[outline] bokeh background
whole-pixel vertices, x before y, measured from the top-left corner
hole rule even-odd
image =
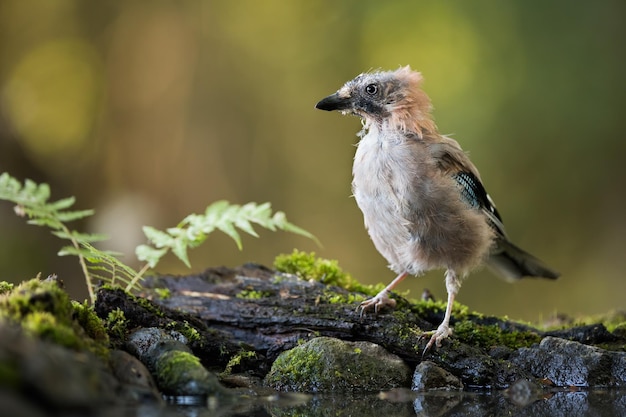
[[[134,265],[134,246],[142,242],[141,225],[164,228],[222,198],[235,203],[272,201],[274,209],[285,211],[289,220],[315,234],[324,246],[288,233],[260,231],[261,239],[245,237],[242,253],[227,236],[217,234],[191,253],[192,271],[170,258],[159,266],[159,272],[183,274],[221,265],[234,266],[250,261],[270,265],[276,255],[297,248],[336,260],[363,283],[387,282],[394,277],[367,237],[359,210],[350,195],[351,165],[360,120],[314,110],[314,103],[359,73],[374,68],[394,69],[407,63],[423,73],[440,131],[451,134],[471,153],[514,241],[562,272],[559,281],[527,280],[511,286],[484,270],[471,275],[458,299],[478,311],[529,320],[542,320],[556,313],[586,316],[624,307],[626,296],[626,149],[624,124],[626,107],[626,3],[622,1],[373,1],[252,1],[158,1],[2,0],[0,4],[0,172],[51,184],[54,199],[75,195],[78,208],[95,208],[98,215],[78,227],[110,235],[109,247],[128,254],[125,260]],[[6,202],[0,202],[0,280],[20,281],[38,274],[58,273],[76,298],[85,299],[86,293],[76,259],[55,256],[62,243],[44,229],[26,225]],[[438,297],[445,297],[442,270],[405,282],[400,288],[416,298],[426,286]]]

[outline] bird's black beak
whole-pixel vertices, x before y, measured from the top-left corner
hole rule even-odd
[[[318,102],[315,107],[317,109],[329,111],[338,110],[340,111],[349,109],[351,105],[349,97],[341,97],[338,93],[334,93]]]

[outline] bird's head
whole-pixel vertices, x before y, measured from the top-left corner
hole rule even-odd
[[[323,99],[316,104],[317,109],[330,111],[337,110],[345,114],[354,114],[364,119],[367,124],[375,123],[381,126],[386,123],[392,128],[412,131],[421,136],[424,131],[434,131],[436,127],[430,115],[431,107],[430,98],[419,88],[423,78],[420,73],[411,70],[409,65],[394,71],[380,71],[361,74],[349,81],[335,93]]]

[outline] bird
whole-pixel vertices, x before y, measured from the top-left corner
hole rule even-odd
[[[511,282],[526,277],[558,278],[560,274],[547,266],[540,260],[512,243],[506,234],[500,214],[484,187],[479,172],[457,141],[439,132],[432,115],[431,100],[421,87],[423,76],[408,65],[391,71],[378,70],[362,73],[346,83],[336,92],[316,103],[316,109],[358,116],[362,122],[352,168],[352,193],[362,213],[365,226],[374,245],[398,276],[375,296],[360,303],[357,309],[363,314],[373,309],[376,314],[384,307],[394,308],[396,303],[388,294],[409,275],[418,276],[429,270],[444,269],[447,303],[443,320],[437,329],[423,333],[430,338],[424,350],[424,354],[434,345],[439,348],[442,341],[452,334],[450,323],[453,303],[463,281],[471,271],[484,264],[502,278]]]

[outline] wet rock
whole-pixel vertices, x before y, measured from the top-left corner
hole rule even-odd
[[[514,351],[513,349],[503,346],[496,346],[491,349],[490,349],[488,353],[491,358],[498,360],[507,360]]]
[[[603,324],[599,323],[597,324],[587,325],[551,331],[545,333],[546,336],[551,336],[578,342],[585,344],[596,344],[613,342],[619,339],[619,337],[609,332]]]
[[[164,351],[174,350],[178,350],[190,352],[190,349],[185,345],[186,340],[179,332],[168,331],[158,328],[151,327],[149,328],[141,328],[133,332],[128,336],[126,344],[126,349],[148,367],[151,371],[155,368],[157,359],[161,356]]]
[[[430,353],[431,360],[460,379],[465,388],[476,389],[503,389],[507,388],[516,381],[522,379],[532,379],[531,375],[525,370],[514,365],[510,361],[487,355],[483,350],[463,343],[455,342],[455,343],[444,346]]]
[[[178,332],[169,332],[155,328],[146,328],[137,330],[129,335],[127,343],[128,350],[139,358],[152,373],[161,392],[169,396],[229,396],[228,391],[218,382],[217,377],[205,368],[200,361],[183,342],[185,338]]]
[[[622,352],[607,351],[597,347],[589,346],[576,342],[553,337],[545,337],[537,348],[523,348],[519,349],[511,355],[511,362],[526,370],[537,378],[546,379],[556,386],[563,387],[626,387],[626,353]]]
[[[615,336],[619,339],[626,339],[626,322],[624,322],[615,327],[615,328],[612,333]]]
[[[88,415],[92,410],[121,403],[117,396],[120,386],[104,362],[89,352],[77,352],[27,335],[18,327],[0,321],[0,391],[11,393],[16,408],[22,400],[48,413],[55,410],[70,409],[79,410]],[[0,415],[12,415],[5,413],[6,409],[0,409]]]
[[[318,337],[281,354],[274,363],[270,372],[265,379],[265,383],[273,388],[284,391],[317,392],[375,392],[408,385],[410,376],[410,368],[398,357],[388,352],[380,346],[367,342],[348,342],[328,337]]]
[[[17,395],[13,392],[4,390],[0,390],[0,402],[2,411],[0,415],[15,417],[46,417],[50,415],[44,410],[37,406],[41,404],[32,404],[32,398],[28,399]]]
[[[185,396],[196,395],[216,395],[222,391],[221,387],[217,380],[217,377],[204,368],[201,364],[198,358],[189,352],[176,350],[166,352],[159,357],[156,362],[155,371],[157,382],[162,392],[167,395]]]
[[[463,390],[463,385],[459,379],[447,371],[438,366],[434,363],[430,361],[422,361],[416,368],[413,377],[411,390],[416,391],[445,390]]]
[[[143,363],[135,357],[124,351],[118,350],[112,350],[110,356],[110,362],[113,373],[118,380],[123,386],[122,390],[125,397],[129,398],[133,403],[139,404],[144,403],[161,402],[162,398],[150,373]]]

